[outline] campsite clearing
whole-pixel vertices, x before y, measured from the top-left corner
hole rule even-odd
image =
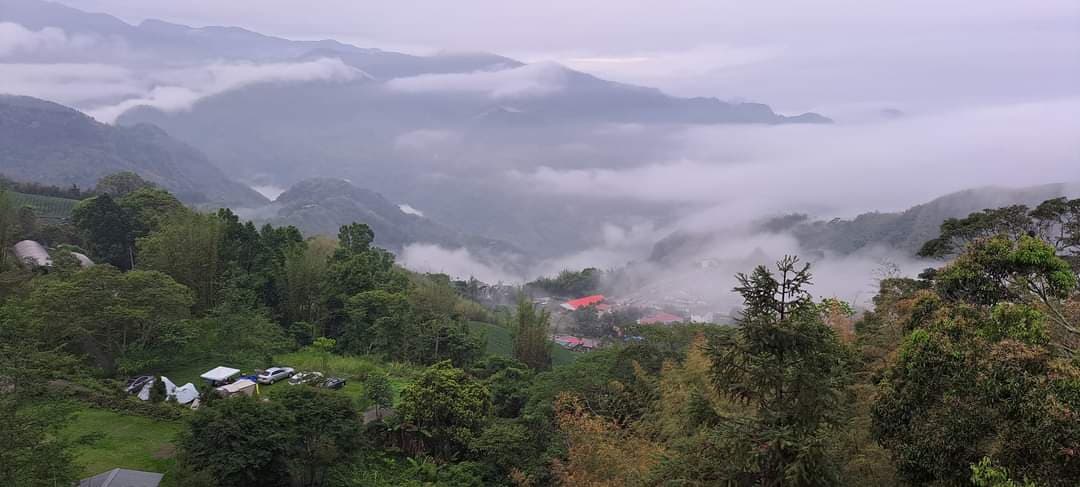
[[[79,408],[72,420],[60,433],[66,439],[72,442],[76,461],[82,468],[82,477],[88,477],[115,468],[123,468],[166,473],[162,486],[170,485],[170,472],[174,466],[175,438],[182,427],[182,422],[167,421],[88,407]]]

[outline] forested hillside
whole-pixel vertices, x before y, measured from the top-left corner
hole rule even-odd
[[[449,248],[467,248],[476,255],[496,257],[503,257],[506,261],[523,253],[511,244],[497,240],[466,234],[420,215],[407,213],[398,205],[392,203],[380,194],[339,179],[320,178],[301,181],[280,195],[274,202],[275,215],[269,219],[272,223],[294,225],[307,235],[333,235],[340,226],[355,221],[363,221],[375,231],[376,241],[380,246],[398,252],[406,245],[417,242],[440,245]]]
[[[0,482],[10,485],[59,485],[112,466],[160,470],[168,486],[784,485],[1074,486],[1080,478],[1080,374],[1074,353],[1080,344],[1080,297],[1075,257],[1080,249],[1080,199],[1053,198],[1034,207],[1014,206],[947,221],[922,253],[942,258],[940,265],[917,276],[882,278],[872,311],[857,313],[844,301],[814,294],[813,268],[793,256],[737,274],[735,292],[745,300],[736,323],[640,325],[611,313],[622,336],[591,352],[552,351],[550,311],[521,296],[515,306],[486,307],[475,301],[486,284],[407,272],[377,245],[372,227],[357,223],[341,226],[336,239],[306,237],[294,227],[255,226],[227,211],[195,213],[161,188],[135,186],[81,200],[68,221],[47,229],[20,221],[10,194],[0,193],[0,235],[6,255],[11,242],[25,238],[47,240],[54,263],[38,268],[5,257],[0,278],[1,435],[9,442],[0,452]],[[261,384],[253,397],[224,394],[197,377],[222,364],[246,371],[291,366],[297,381]],[[166,391],[162,377],[198,383],[199,407],[194,411]],[[534,288],[591,291],[590,271],[534,283]],[[124,391],[125,380],[145,375],[154,380],[145,401]],[[84,268],[67,253],[84,249],[99,265]]]
[[[267,200],[251,189],[230,180],[199,151],[172,138],[159,128],[146,124],[129,127],[114,127],[100,123],[75,110],[54,103],[27,97],[0,95],[0,170],[4,176],[19,180],[65,186],[76,185],[85,189],[91,188],[102,176],[122,171],[131,171],[156,184],[175,192],[178,197],[190,203],[211,203],[220,205],[251,206],[265,204]]]

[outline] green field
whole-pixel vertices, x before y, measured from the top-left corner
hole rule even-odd
[[[82,477],[87,477],[115,468],[124,468],[165,473],[164,485],[171,485],[168,473],[174,464],[174,440],[183,425],[179,422],[163,421],[98,409],[82,408],[75,415],[72,421],[60,433],[73,444],[77,463],[82,466]]]
[[[347,382],[341,391],[355,400],[360,409],[366,409],[369,405],[361,398],[363,390],[362,379],[374,373],[382,373],[388,375],[396,399],[397,395],[404,386],[420,373],[422,368],[406,364],[382,362],[372,357],[332,355],[328,357],[313,352],[303,350],[276,357],[278,364],[291,367],[299,371],[320,371],[327,375],[345,378]]]
[[[499,356],[512,357],[512,338],[510,330],[499,326],[487,323],[473,321],[469,323],[470,328],[473,332],[482,335],[486,340],[486,353]],[[553,344],[552,347],[552,365],[557,366],[572,363],[579,357],[579,354],[565,349]]]
[[[157,372],[179,385],[190,382],[201,388],[204,382],[199,376],[203,373],[219,365],[241,369],[243,374],[253,374],[256,369],[274,366],[286,366],[294,368],[297,372],[312,371],[322,372],[326,377],[336,376],[346,379],[346,384],[340,391],[356,400],[359,409],[364,409],[368,406],[362,399],[362,380],[373,373],[385,373],[389,378],[395,395],[423,369],[406,364],[384,362],[374,357],[333,355],[325,356],[315,352],[303,350],[276,356],[273,364],[224,362],[214,359],[189,359],[185,365]],[[289,387],[284,381],[273,385],[260,385],[260,393],[270,394],[279,387]]]
[[[16,207],[29,207],[33,209],[37,217],[41,219],[54,220],[60,220],[70,218],[74,208],[79,202],[78,200],[55,197],[35,195],[13,192],[8,192],[13,202]]]

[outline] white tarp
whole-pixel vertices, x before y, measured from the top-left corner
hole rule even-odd
[[[203,379],[217,382],[224,381],[235,375],[240,373],[240,370],[223,366],[219,366],[199,376]]]
[[[163,382],[165,386],[166,400],[174,397],[177,386],[170,380],[166,377],[162,376],[160,378]]]
[[[95,265],[93,261],[89,257],[84,254],[77,252],[70,252],[78,261],[81,267],[90,267]]]
[[[198,400],[199,396],[199,393],[196,387],[192,383],[188,383],[175,389],[175,400],[182,405]]]
[[[242,379],[230,384],[216,388],[224,395],[228,396],[236,394],[242,394],[250,396],[253,395],[256,387],[256,383],[247,379]]]
[[[146,382],[146,383],[143,387],[138,394],[138,398],[143,401],[148,401],[150,398],[150,392],[155,382],[155,379],[151,379],[151,380]]]

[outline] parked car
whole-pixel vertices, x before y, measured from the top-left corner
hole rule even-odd
[[[333,389],[335,390],[340,389],[346,385],[346,380],[342,378],[336,377],[329,377],[322,385],[324,388]]]
[[[147,383],[154,381],[154,377],[149,375],[135,377],[127,381],[125,388],[125,391],[129,393],[139,393]]]
[[[311,384],[322,384],[324,375],[320,372],[313,371],[309,372],[301,372],[297,373],[290,378],[288,382],[290,385]]]
[[[295,371],[293,368],[276,366],[267,369],[258,374],[257,378],[257,382],[261,384],[272,384],[280,380],[289,378],[294,375]]]

